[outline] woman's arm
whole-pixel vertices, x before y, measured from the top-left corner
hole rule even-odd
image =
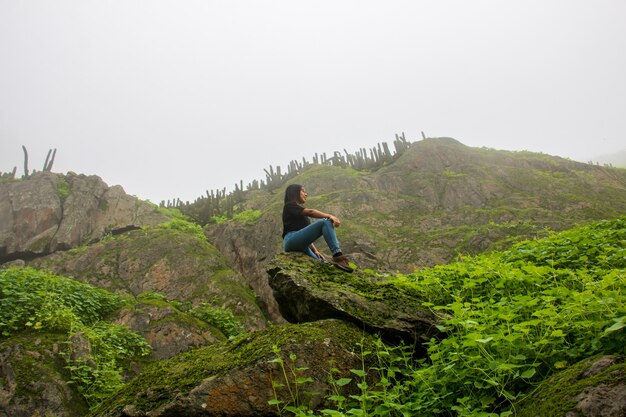
[[[315,209],[308,208],[304,208],[302,212],[302,214],[309,217],[318,218],[328,218],[332,222],[335,227],[339,227],[341,223],[339,219],[338,218],[334,216],[320,211]]]

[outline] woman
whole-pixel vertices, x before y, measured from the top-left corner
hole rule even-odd
[[[303,185],[293,184],[286,187],[282,217],[283,221],[283,244],[285,252],[297,251],[302,252],[318,260],[325,260],[312,243],[322,235],[333,255],[333,264],[345,271],[349,272],[353,271],[342,252],[335,233],[335,227],[340,227],[340,221],[337,217],[317,210],[303,207],[308,197]],[[309,217],[323,219],[310,223]]]

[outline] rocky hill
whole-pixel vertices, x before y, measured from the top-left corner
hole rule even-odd
[[[372,171],[362,171],[336,166],[310,165],[288,182],[304,184],[309,194],[307,205],[338,216],[343,222],[338,234],[344,250],[360,267],[380,270],[408,272],[418,268],[447,263],[459,256],[506,248],[516,241],[546,235],[549,230],[564,230],[578,223],[618,216],[626,212],[626,170],[581,163],[543,154],[468,147],[453,139],[437,138],[412,143],[395,162]],[[219,249],[235,270],[246,276],[253,289],[265,301],[270,316],[276,320],[280,317],[267,284],[265,266],[281,249],[283,186],[274,191],[260,190],[248,191],[239,207],[239,212],[258,211],[259,215],[254,221],[233,220],[216,224],[208,223],[205,228],[207,236]],[[193,212],[192,207],[182,207],[183,211]]]
[[[0,296],[8,310],[0,313],[0,416],[55,415],[73,417],[87,414],[89,397],[68,382],[68,372],[87,371],[80,381],[96,378],[89,369],[132,383],[93,415],[127,416],[216,415],[276,415],[266,400],[272,395],[271,379],[290,356],[273,351],[272,341],[279,341],[299,358],[296,370],[312,363],[317,406],[326,406],[324,395],[339,387],[329,383],[322,362],[334,357],[342,382],[359,363],[359,349],[374,349],[377,342],[369,333],[381,334],[387,342],[416,345],[415,355],[425,355],[427,342],[444,336],[443,317],[423,308],[424,295],[403,281],[390,285],[386,273],[409,274],[416,269],[444,265],[460,256],[501,250],[520,240],[548,235],[551,230],[566,230],[576,224],[617,217],[626,213],[626,170],[574,162],[543,154],[470,148],[451,138],[416,141],[391,162],[365,170],[320,164],[307,165],[289,182],[305,184],[310,196],[307,206],[333,213],[343,221],[338,233],[345,252],[361,268],[352,276],[297,255],[281,256],[281,213],[284,185],[242,192],[232,217],[198,226],[183,219],[176,213],[126,195],[120,186],[110,187],[94,176],[41,172],[24,179],[0,179],[0,269],[8,270]],[[64,276],[81,285],[76,291],[115,293],[117,308],[98,317],[78,323],[76,306],[84,302],[70,290],[63,301],[55,295]],[[119,365],[111,358],[94,360],[102,344],[113,343],[109,350],[130,355],[115,337],[106,342],[97,335],[110,326],[133,330],[149,343],[150,355],[141,358],[123,357]],[[37,300],[39,308],[22,312],[27,300]],[[340,389],[336,395],[357,395],[354,386]],[[43,279],[49,287],[28,290],[37,279]],[[22,278],[24,288],[13,288],[15,276]],[[307,325],[272,326],[288,321]],[[111,366],[105,371],[99,370],[100,361]],[[608,361],[620,367],[622,357]],[[193,205],[180,209],[193,215]]]

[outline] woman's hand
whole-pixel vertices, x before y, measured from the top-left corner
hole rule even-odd
[[[336,217],[332,215],[331,214],[328,218],[333,224],[335,227],[339,227],[341,223],[339,219]]]

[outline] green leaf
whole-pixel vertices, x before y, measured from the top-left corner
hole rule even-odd
[[[350,378],[341,378],[339,379],[334,381],[333,383],[338,386],[344,386],[350,383],[353,380]]]
[[[536,374],[536,368],[529,368],[521,374],[521,377],[526,379],[531,378]]]
[[[351,372],[360,377],[364,377],[366,376],[366,372],[362,370],[358,369],[350,369]]]
[[[626,327],[626,323],[624,321],[626,320],[626,316],[623,316],[618,319],[616,319],[616,323],[609,327],[604,330],[604,335],[606,335],[617,331],[622,329],[622,328]]]

